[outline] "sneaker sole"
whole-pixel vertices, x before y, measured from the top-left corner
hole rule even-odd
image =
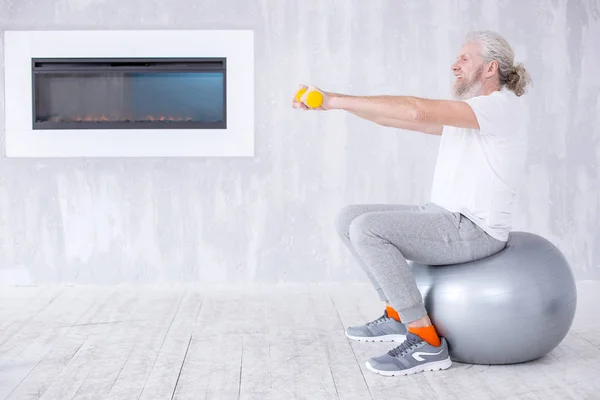
[[[397,334],[387,335],[375,337],[365,337],[349,335],[346,331],[345,336],[352,340],[362,342],[402,342],[406,340],[406,335]]]
[[[409,369],[397,371],[391,371],[379,370],[371,366],[368,360],[365,362],[365,366],[371,371],[380,375],[385,376],[403,376],[410,375],[422,372],[444,370],[450,368],[452,362],[450,358],[447,359],[420,365],[413,367]]]

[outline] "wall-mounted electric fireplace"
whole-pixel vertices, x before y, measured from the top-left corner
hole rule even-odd
[[[3,31],[4,81],[4,120],[6,157],[250,157],[254,155],[255,101],[254,33],[250,30],[89,30],[39,31]]]
[[[34,58],[32,62],[33,92],[33,129],[226,129],[226,58],[172,59],[97,58],[87,59],[42,59]]]

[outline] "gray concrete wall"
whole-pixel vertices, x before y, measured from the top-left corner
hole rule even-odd
[[[335,236],[332,220],[344,204],[362,202],[419,203],[428,199],[439,138],[379,127],[340,112],[304,113],[291,110],[289,102],[297,83],[315,83],[327,90],[364,94],[405,94],[447,98],[451,82],[450,68],[465,32],[472,29],[493,29],[505,34],[532,75],[536,86],[528,96],[528,120],[532,145],[524,189],[519,194],[514,227],[542,234],[563,249],[578,279],[600,279],[599,179],[600,139],[600,4],[596,1],[507,2],[470,0],[380,1],[183,0],[175,2],[148,0],[9,0],[0,3],[0,29],[175,29],[250,28],[256,31],[256,157],[243,159],[0,159],[0,281],[27,283],[54,281],[92,283],[180,281],[223,282],[338,282],[366,280]],[[4,99],[0,97],[0,120],[4,117]],[[0,94],[3,90],[3,71],[0,67]]]

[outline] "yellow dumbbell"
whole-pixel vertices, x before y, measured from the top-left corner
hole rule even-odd
[[[313,108],[319,108],[322,104],[323,100],[323,96],[320,92],[316,91],[309,91],[306,97],[305,103],[308,107]],[[301,88],[296,94],[296,101],[300,101],[302,97],[307,90],[307,88]]]
[[[302,97],[306,91],[308,89],[304,87],[300,89],[299,89],[296,94],[296,101],[300,102]]]

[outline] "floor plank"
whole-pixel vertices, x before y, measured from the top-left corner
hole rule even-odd
[[[39,308],[39,303],[35,302],[34,309],[40,309],[25,320],[20,328],[0,346],[0,368],[6,372],[0,375],[0,398],[26,398],[32,391],[36,395],[44,392],[47,386],[52,383],[56,375],[81,347],[87,338],[84,334],[78,334],[77,324],[86,322],[89,315],[93,314],[93,309],[101,306],[97,303],[98,297],[90,293],[91,289],[68,287],[50,300],[47,306]],[[31,380],[39,382],[39,386],[32,390]],[[102,291],[105,297],[110,293]]]
[[[86,375],[73,396],[73,400],[90,400],[100,398],[104,399],[109,394],[121,372],[132,350],[138,335],[143,335],[143,326],[154,311],[154,307],[160,299],[151,291],[138,289],[134,290],[121,291],[114,296],[115,310],[103,320],[98,318],[94,324],[98,328],[97,335],[107,337],[101,345],[101,354],[93,360]]]
[[[0,330],[0,355],[16,339],[21,340],[22,329],[37,316],[45,310],[51,307],[54,302],[67,288],[58,287],[46,288],[31,288],[7,288],[3,291],[2,305],[0,308],[0,318],[3,322],[2,330]],[[18,289],[23,289],[26,294],[21,296]],[[38,290],[36,294],[33,290]]]
[[[168,399],[172,398],[191,345],[193,330],[196,324],[203,300],[203,295],[196,292],[187,292],[163,343],[141,394],[140,400],[155,399]]]
[[[133,328],[128,333],[122,337],[127,349],[121,352],[120,360],[126,359],[106,397],[107,400],[138,399],[141,395],[156,361],[183,300],[183,291],[168,290],[154,292],[149,297],[151,306],[142,310],[143,316],[141,321],[133,324]]]
[[[230,333],[221,335],[193,337],[188,352],[173,398],[177,400],[198,399],[239,399],[240,368],[242,357],[243,335]]]

